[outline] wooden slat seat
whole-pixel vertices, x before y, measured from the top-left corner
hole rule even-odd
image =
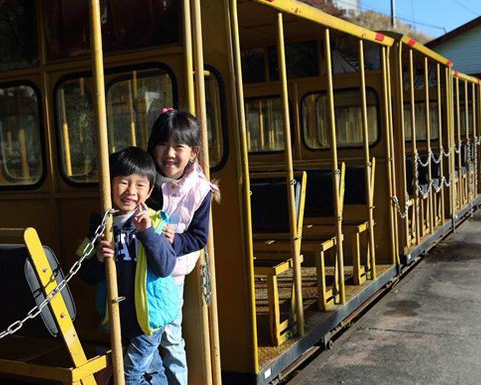
[[[280,306],[277,285],[277,277],[281,274],[294,267],[294,257],[291,245],[293,238],[290,228],[288,190],[286,177],[278,173],[264,173],[251,175],[251,197],[252,225],[254,240],[254,274],[267,276],[268,286],[269,316],[269,323],[271,342],[276,347],[284,342],[293,334],[295,327],[295,320],[293,316],[284,321],[280,320]],[[297,217],[296,224],[297,242],[301,243],[303,217],[306,187],[306,173],[296,173],[294,186],[295,208]],[[294,306],[294,279],[292,282],[291,313]],[[299,255],[300,260],[302,263],[302,255]]]

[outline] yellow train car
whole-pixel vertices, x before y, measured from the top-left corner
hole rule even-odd
[[[186,283],[183,327],[187,348],[190,384],[265,384],[282,377],[285,370],[321,341],[327,344],[331,332],[398,274],[400,268],[431,247],[479,205],[480,84],[478,79],[451,71],[451,62],[407,37],[366,30],[295,0],[163,0],[89,2],[99,13],[103,37],[106,133],[109,153],[133,145],[145,148],[152,124],[164,106],[195,111],[204,128],[204,171],[219,182],[223,201],[213,204],[211,236],[207,251]],[[99,37],[98,30],[89,26],[89,3],[78,0],[32,1],[16,0],[13,7],[0,5],[0,12],[8,12],[15,28],[0,38],[0,46],[11,54],[0,58],[0,239],[8,233],[1,229],[35,227],[42,242],[53,250],[65,271],[76,264],[75,250],[87,232],[90,212],[101,212],[101,158],[108,152],[97,149],[98,66],[92,71],[91,35]],[[91,374],[107,366],[107,358],[100,358],[98,345],[109,338],[98,330],[94,289],[73,278],[69,283],[77,309],[75,328],[91,360],[80,367],[62,350],[34,351],[25,341],[43,345],[27,328],[0,340],[0,376],[25,376],[27,367],[32,378],[71,384],[101,384],[96,380],[77,377],[79,368]],[[57,375],[53,366],[64,365],[68,374]],[[30,43],[16,46],[15,38]]]

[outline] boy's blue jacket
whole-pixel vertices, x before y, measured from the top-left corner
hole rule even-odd
[[[126,298],[120,304],[120,311],[122,334],[125,339],[140,334],[151,335],[154,331],[170,323],[177,317],[179,309],[179,291],[173,279],[170,275],[175,265],[175,253],[169,243],[160,232],[168,220],[164,212],[149,211],[152,222],[152,227],[143,232],[136,231],[132,222],[133,216],[127,220],[121,228],[114,227],[115,254],[119,296]],[[98,303],[106,305],[106,296],[105,285],[102,284],[105,279],[105,268],[104,263],[99,262],[95,256],[95,250],[89,258],[85,260],[79,272],[81,278],[87,283],[100,285]],[[103,309],[104,323],[109,318]],[[92,230],[97,228],[93,222]],[[83,248],[81,244],[79,251]]]

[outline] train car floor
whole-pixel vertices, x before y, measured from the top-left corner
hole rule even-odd
[[[328,385],[341,384],[382,385],[386,384],[401,385],[452,385],[456,384],[475,385],[480,384],[481,368],[479,361],[481,354],[481,239],[481,212],[478,212],[455,232],[441,242],[390,291],[351,327],[334,342],[333,348],[320,354],[291,380],[287,385]]]

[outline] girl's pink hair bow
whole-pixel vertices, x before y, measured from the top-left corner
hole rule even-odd
[[[163,109],[162,107],[161,114],[163,114],[174,110],[173,108],[169,107],[164,107]]]

